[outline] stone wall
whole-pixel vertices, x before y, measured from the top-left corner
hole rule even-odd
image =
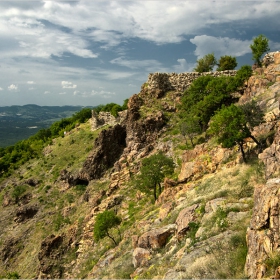
[[[206,72],[200,73],[196,72],[180,73],[150,73],[148,77],[148,81],[146,83],[147,88],[148,86],[148,90],[159,90],[163,92],[169,91],[170,90],[174,90],[178,92],[182,92],[186,90],[194,80],[202,76],[208,76],[208,75],[216,77],[223,76],[235,76],[237,71],[235,70],[225,70],[227,71]]]
[[[92,124],[92,129],[94,130],[99,128],[105,125],[108,125],[113,126],[119,123],[122,123],[125,119],[127,114],[127,110],[126,110],[119,112],[118,111],[118,116],[117,118],[113,116],[110,112],[99,112],[99,114],[97,114],[93,109],[92,111],[92,120],[91,118]]]

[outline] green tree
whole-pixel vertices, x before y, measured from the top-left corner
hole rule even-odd
[[[223,147],[230,148],[237,144],[239,145],[242,155],[244,162],[246,161],[245,153],[243,147],[245,137],[246,138],[251,138],[258,145],[260,144],[257,140],[252,134],[250,130],[251,126],[247,124],[249,123],[248,117],[254,118],[254,121],[250,122],[255,125],[259,124],[262,120],[259,114],[254,114],[252,110],[251,111],[252,114],[247,114],[244,108],[232,104],[227,107],[223,106],[213,117],[210,122],[209,133],[218,136],[218,142],[222,144]],[[261,111],[256,104],[254,104],[247,107],[254,106],[255,110]]]
[[[200,72],[200,73],[204,72],[208,72],[213,70],[213,68],[217,63],[216,59],[213,53],[205,55],[202,59],[197,60],[197,65],[194,69],[195,72]]]
[[[140,171],[140,174],[136,176],[135,183],[138,188],[142,191],[148,194],[154,193],[153,194],[155,202],[158,196],[161,192],[161,183],[166,176],[171,175],[174,171],[174,164],[172,159],[166,156],[161,152],[153,155],[148,158],[143,159],[142,164]]]
[[[266,52],[270,50],[268,42],[270,40],[263,35],[261,34],[254,38],[253,42],[254,43],[250,45],[250,47],[252,51],[252,58],[255,62],[257,65],[261,66],[261,62],[260,60],[262,55]]]
[[[200,126],[198,117],[194,116],[190,116],[188,115],[181,121],[180,126],[180,130],[181,134],[185,137],[185,140],[187,136],[191,142],[191,143],[194,148],[194,143],[193,141],[195,136],[197,136],[200,132],[201,134],[201,126]]]
[[[220,57],[219,61],[217,65],[218,65],[217,71],[234,70],[237,65],[237,63],[236,58],[231,56],[226,55],[221,57]]]
[[[116,246],[117,244],[117,243],[114,237],[111,232],[110,232],[112,228],[117,227],[121,222],[121,218],[116,215],[113,210],[106,210],[103,212],[98,214],[95,221],[94,230],[94,237],[96,241],[98,241],[103,238],[107,236],[108,237],[113,241]]]

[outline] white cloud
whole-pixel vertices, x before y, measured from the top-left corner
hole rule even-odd
[[[33,81],[27,81],[27,84],[35,84],[35,82]]]
[[[49,91],[45,91],[44,94],[49,94],[50,92]]]
[[[13,91],[17,91],[18,90],[18,86],[13,84],[12,83],[9,87],[8,85],[8,90]]]
[[[196,36],[192,39],[190,39],[190,42],[196,45],[195,55],[199,58],[203,57],[205,55],[213,52],[217,58],[223,55],[227,55],[236,56],[236,57],[244,55],[251,52],[250,46],[251,42],[252,41],[246,40],[242,41],[237,39],[225,37],[216,37],[205,35],[199,35],[201,36]]]
[[[110,63],[115,64],[133,69],[144,68],[149,69],[157,67],[161,67],[161,63],[155,60],[127,60],[122,57],[118,57],[118,58],[111,60]]]
[[[65,95],[67,93],[65,92],[60,92],[59,95]]]
[[[2,91],[4,89],[0,87],[0,91]]]
[[[187,63],[187,61],[185,59],[181,58],[182,59],[177,59],[177,61],[179,64],[173,66],[175,72],[188,72],[192,71],[193,67],[194,69],[194,64],[192,63]]]
[[[62,81],[61,84],[62,84],[62,88],[65,88],[72,89],[77,87],[78,86],[72,83],[73,82],[66,81]]]

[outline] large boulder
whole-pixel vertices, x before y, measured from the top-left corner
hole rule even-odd
[[[175,229],[175,225],[171,224],[162,228],[152,230],[145,233],[139,237],[138,242],[138,247],[148,249],[157,249],[162,247],[166,244],[169,237],[174,233]]]
[[[193,205],[188,207],[182,210],[179,214],[176,220],[177,229],[177,233],[178,237],[180,237],[185,234],[185,233],[189,228],[189,223],[195,221],[197,215],[195,211],[199,206],[199,204],[195,204]]]

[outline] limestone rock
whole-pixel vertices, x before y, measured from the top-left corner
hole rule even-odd
[[[137,248],[134,249],[133,254],[133,264],[135,268],[142,266],[143,266],[147,263],[151,256],[151,253],[146,249],[137,247]]]
[[[161,248],[162,247],[166,244],[169,237],[170,236],[174,233],[175,229],[175,225],[169,225],[162,228],[152,230],[141,235],[138,240],[138,247],[148,249],[152,248],[153,249]]]
[[[247,276],[251,278],[264,278],[266,271],[265,261],[272,255],[277,252],[277,248],[279,248],[280,244],[279,208],[280,192],[279,193],[280,185],[280,178],[269,180],[266,184],[255,189],[254,199],[255,197],[255,206],[250,225],[247,231],[247,239],[248,251],[245,269]]]
[[[179,214],[176,220],[177,230],[177,234],[179,237],[183,235],[187,230],[189,227],[189,223],[194,221],[195,220],[197,215],[196,215],[195,211],[199,206],[199,204],[195,204],[193,205],[188,207],[182,210]]]

